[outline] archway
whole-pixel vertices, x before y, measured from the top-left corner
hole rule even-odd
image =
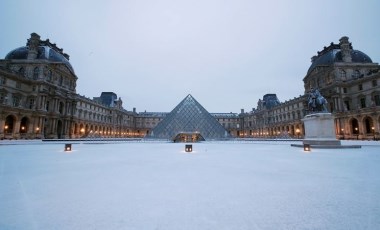
[[[61,139],[62,137],[63,125],[61,120],[58,120],[57,125],[57,135],[58,139]]]
[[[353,118],[350,123],[351,123],[351,133],[357,135],[359,134],[359,126],[358,121],[357,119]]]
[[[373,119],[371,117],[367,117],[364,119],[365,133],[368,134],[369,134],[373,132],[372,128],[374,127],[373,123]]]
[[[29,124],[29,119],[27,117],[23,117],[21,120],[19,133],[22,134],[23,134],[27,133]]]
[[[13,133],[14,125],[15,121],[15,117],[12,115],[8,115],[10,116],[7,116],[5,120],[4,131],[5,134],[9,134]]]

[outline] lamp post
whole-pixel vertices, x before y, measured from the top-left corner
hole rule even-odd
[[[344,134],[344,129],[342,127],[341,131],[343,140],[345,139]]]
[[[359,134],[358,131],[358,127],[355,127],[355,133],[357,136],[357,141],[358,139]]]
[[[374,127],[371,127],[373,135],[373,140],[377,140],[375,138],[375,132]]]
[[[297,139],[299,139],[300,131],[300,129],[298,128],[296,129]]]
[[[36,139],[39,133],[40,128],[38,127],[36,127],[35,132],[35,137]]]

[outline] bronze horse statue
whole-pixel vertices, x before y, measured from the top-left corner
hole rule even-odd
[[[328,112],[326,105],[327,105],[327,101],[320,93],[317,89],[314,89],[312,88],[309,94],[308,101],[308,108],[310,112]]]

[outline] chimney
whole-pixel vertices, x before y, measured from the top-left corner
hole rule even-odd
[[[351,52],[351,48],[352,48],[350,43],[349,42],[349,38],[345,36],[339,40],[340,42],[339,44],[341,49],[342,57],[343,61],[346,62],[352,62]]]
[[[136,113],[136,108],[133,108],[133,113]]]
[[[241,114],[244,114],[244,109],[241,109]]]

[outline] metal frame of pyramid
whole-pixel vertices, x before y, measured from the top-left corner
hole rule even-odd
[[[173,139],[177,134],[182,133],[199,133],[207,140],[229,138],[230,136],[225,128],[199,103],[189,94],[154,128],[148,138],[169,139]]]

